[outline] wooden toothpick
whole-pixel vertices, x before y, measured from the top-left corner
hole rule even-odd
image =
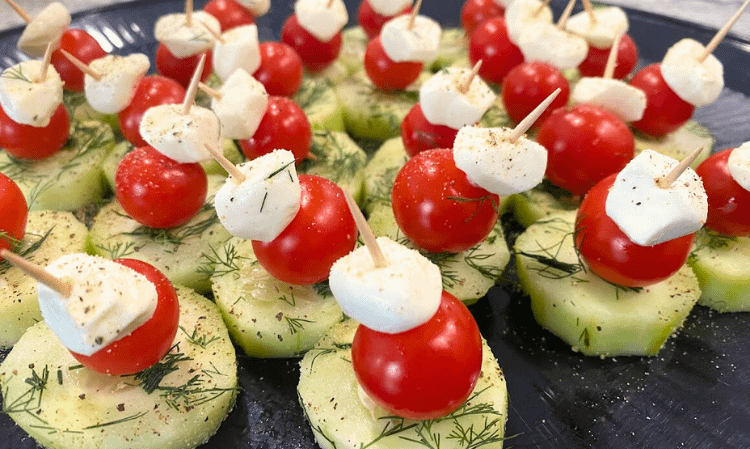
[[[509,140],[511,143],[515,143],[533,124],[549,106],[551,104],[561,91],[562,89],[558,88],[552,93],[529,114],[520,122],[516,126],[512,131]]]
[[[416,18],[418,15],[422,4],[422,0],[417,0],[416,4],[411,13],[410,18],[410,19],[407,25],[407,29],[409,29],[413,28]]]
[[[623,35],[618,35],[615,39],[608,55],[608,57],[603,75],[603,79],[613,79],[614,73],[616,67],[617,57],[622,36]]]
[[[46,285],[62,296],[67,298],[71,295],[72,287],[69,283],[51,274],[44,268],[6,249],[0,250],[0,256],[14,266],[18,268],[36,280]]]
[[[31,22],[33,18],[22,8],[13,0],[6,0],[7,4],[27,23]]]
[[[706,46],[705,50],[698,61],[702,63],[716,48],[739,18],[750,3],[750,0],[746,0],[730,19],[727,22],[716,34]]]
[[[230,161],[228,160],[220,150],[206,143],[204,146],[211,155],[219,164],[223,168],[232,176],[233,181],[239,184],[243,183],[246,179],[245,175]]]
[[[193,0],[186,0],[185,4],[186,26],[191,28],[192,24],[192,19],[194,7],[194,3]]]
[[[204,28],[209,31],[209,32],[216,40],[222,44],[226,44],[226,41],[221,34],[217,32],[212,28],[202,21],[200,21],[201,25],[203,25]]]
[[[198,85],[199,88],[212,98],[217,100],[221,100],[223,98],[223,94],[219,91],[215,89],[214,89],[202,82],[199,82]]]
[[[465,94],[470,90],[470,86],[474,79],[478,74],[483,62],[481,59],[475,65],[470,72],[461,83],[458,88],[460,93]]]
[[[597,21],[595,14],[595,12],[590,0],[582,0],[583,6],[589,17],[589,19],[592,25],[595,25]]]
[[[388,266],[387,262],[383,254],[381,249],[377,243],[375,236],[368,224],[364,216],[354,200],[348,192],[342,189],[344,193],[344,197],[352,214],[360,234],[364,241],[364,243],[372,258],[376,268],[383,268]]]
[[[101,78],[101,74],[95,71],[82,61],[63,49],[60,49],[61,53],[72,63],[80,70],[93,78],[98,82]]]
[[[669,188],[690,165],[701,153],[704,148],[700,147],[685,158],[666,175],[656,180],[657,186],[664,189]]]
[[[206,57],[205,52],[201,57],[201,58],[195,70],[190,83],[187,90],[184,102],[183,101],[182,115],[186,115],[189,113],[193,103],[194,103],[198,88],[198,87],[205,63]]]
[[[51,58],[57,44],[56,42],[50,42],[47,46],[42,63],[41,71],[37,82],[43,82],[46,78],[47,73],[51,62]]]
[[[576,0],[569,0],[569,1],[564,10],[557,24],[557,30],[563,30],[565,26],[567,21],[571,14],[574,6],[575,6]]]
[[[532,17],[536,17],[539,14],[544,10],[544,8],[548,6],[551,0],[544,0],[540,6],[538,8],[533,14]]]

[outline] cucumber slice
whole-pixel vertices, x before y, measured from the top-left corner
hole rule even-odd
[[[360,398],[358,385],[351,363],[351,344],[357,325],[352,319],[335,326],[302,360],[298,388],[299,401],[312,428],[317,442],[324,449],[355,449],[363,448],[380,449],[398,449],[434,447],[444,449],[473,448],[502,449],[507,416],[508,398],[504,376],[488,345],[483,340],[483,355],[482,370],[475,388],[467,402],[456,411],[442,418],[423,421],[414,421],[387,415],[381,410],[374,411],[364,406]]]
[[[107,184],[111,192],[115,192],[115,177],[118,166],[127,153],[128,153],[134,148],[128,141],[122,141],[117,143],[102,162],[102,171]]]
[[[305,160],[298,168],[299,172],[323,177],[335,183],[350,193],[357,202],[361,202],[364,190],[364,170],[367,159],[366,153],[344,132],[322,130],[314,132],[312,145],[310,151],[315,158]]]
[[[14,159],[5,152],[0,152],[0,171],[15,181],[22,191],[31,210],[74,210],[101,199],[105,191],[105,184],[102,172],[102,163],[115,144],[114,135],[111,128],[104,123],[92,121],[73,122],[70,139],[64,148],[49,158],[37,161]]]
[[[187,289],[178,288],[180,307],[180,326],[171,352],[156,365],[142,372],[143,378],[132,376],[112,376],[96,373],[80,366],[44,322],[39,322],[28,330],[0,366],[0,383],[3,395],[3,410],[41,445],[50,448],[168,448],[189,449],[204,443],[214,434],[233,406],[238,389],[236,355],[215,304]],[[152,392],[146,392],[147,384]]]
[[[327,80],[323,78],[305,78],[302,83],[298,92],[294,95],[293,99],[304,111],[308,119],[313,130],[321,130],[344,131],[343,109],[335,92]]]
[[[62,255],[68,253],[85,252],[88,239],[88,229],[69,212],[63,211],[29,211],[25,236],[16,252],[25,258],[41,266],[45,266]],[[0,303],[0,347],[9,347],[14,345],[26,329],[42,319],[37,298],[37,281],[6,262],[0,262],[0,295],[3,299]]]
[[[573,197],[565,191],[554,186],[546,180],[543,183],[528,191],[512,195],[512,209],[514,217],[519,224],[525,228],[539,220],[548,218],[552,215],[565,211],[575,211],[580,205],[580,200]]]
[[[495,102],[478,122],[478,126],[487,128],[502,127],[513,127],[514,124],[508,115],[502,101],[502,97],[498,96]]]
[[[235,165],[243,162],[245,158],[241,150],[233,139],[222,138],[221,140],[223,155]],[[229,174],[222,168],[220,164],[213,159],[209,159],[200,163],[207,175],[220,175],[225,177]]]
[[[336,85],[345,79],[350,75],[349,68],[339,59],[333,62],[330,66],[319,72],[315,73],[305,73],[305,79],[322,82],[324,82],[330,85]]]
[[[368,162],[364,170],[365,183],[364,186],[364,209],[367,214],[371,213],[376,206],[381,204],[390,207],[391,203],[391,195],[394,181],[398,173],[408,160],[409,158],[405,150],[403,142],[399,136],[385,141],[376,151]]]
[[[103,114],[93,109],[88,102],[83,92],[76,92],[64,91],[63,96],[63,103],[66,107],[71,121],[97,121],[104,122],[110,126],[116,133],[120,132],[118,114]]]
[[[750,256],[750,237],[728,237],[704,230],[697,233],[693,251],[688,261],[698,280],[702,292],[698,303],[711,308],[720,312],[750,312]]]
[[[503,279],[503,274],[506,266],[510,259],[510,253],[505,241],[500,220],[484,241],[472,248],[460,253],[431,253],[419,251],[441,269],[443,288],[468,305],[472,304],[485,295],[490,288]],[[386,236],[409,247],[415,248],[399,229],[392,212],[392,206],[388,205],[376,205],[368,218],[368,223],[376,236]]]
[[[342,30],[342,47],[337,61],[348,69],[349,75],[363,70],[363,64],[365,51],[369,40],[363,29],[359,25]]]
[[[674,332],[679,329],[700,295],[698,281],[686,264],[674,275],[666,280],[652,286],[636,289],[617,287],[584,270],[578,259],[572,241],[575,212],[571,211],[552,216],[545,220],[536,222],[517,238],[515,248],[519,280],[522,287],[530,296],[532,311],[538,323],[585,355],[615,356],[624,355],[655,355]]]
[[[262,268],[254,255],[251,240],[232,238],[215,253],[216,269],[211,279],[214,298],[227,324],[231,337],[249,356],[269,358],[297,356],[307,351],[322,337],[329,328],[343,319],[343,313],[328,289],[327,283],[304,286],[288,284],[275,279]]]
[[[90,231],[92,253],[112,259],[126,257],[142,260],[153,265],[165,274],[173,283],[190,287],[203,294],[211,290],[209,278],[213,270],[213,265],[210,258],[213,254],[212,248],[220,248],[231,236],[219,222],[213,203],[213,196],[226,179],[217,175],[209,175],[208,180],[208,195],[206,203],[196,216],[183,226],[167,229],[154,229],[143,226],[128,216],[119,203],[115,200],[101,208],[94,221]]]
[[[657,152],[671,157],[677,160],[682,160],[698,148],[703,148],[702,152],[690,166],[695,169],[702,162],[710,156],[715,145],[715,138],[706,127],[693,120],[690,120],[677,130],[661,138],[657,138],[645,135],[639,132],[634,132],[635,144],[635,153],[636,155],[645,149],[651,149]]]
[[[443,68],[459,66],[465,67],[469,66],[468,51],[468,38],[465,32],[462,28],[444,28],[441,36],[438,57],[431,65],[431,70],[436,72]]]

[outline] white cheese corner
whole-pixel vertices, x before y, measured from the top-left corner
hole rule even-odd
[[[622,121],[627,123],[639,120],[643,117],[646,106],[646,96],[643,91],[620,80],[595,77],[582,77],[575,86],[571,95],[571,100],[575,103],[590,104],[608,111],[619,117]]]
[[[220,125],[219,118],[212,110],[193,105],[188,114],[182,114],[182,104],[165,104],[149,108],[144,114],[139,127],[141,135],[146,142],[167,157],[181,163],[188,163],[201,162],[213,158],[205,146],[206,144],[214,148],[221,148]]]
[[[538,23],[553,24],[553,14],[551,8],[545,5],[539,0],[513,0],[507,7],[504,15],[508,36],[511,41],[516,45],[523,29],[534,23]]]
[[[553,23],[535,22],[521,30],[516,44],[522,52],[525,61],[539,61],[548,63],[562,70],[575,68],[585,59],[588,53],[588,45],[585,39],[563,30],[559,30]]]
[[[49,66],[44,80],[39,80],[42,69],[42,60],[28,60],[19,63],[5,70],[0,77],[0,104],[7,115],[15,122],[36,127],[46,127],[50,122],[51,118],[62,102],[63,98],[63,82],[60,76],[53,66]]]
[[[411,15],[401,15],[390,20],[384,24],[380,34],[381,43],[385,52],[389,58],[395,62],[431,62],[437,58],[442,30],[441,26],[433,19],[420,15],[415,16],[413,27],[409,27]]]
[[[328,42],[336,36],[347,23],[349,19],[346,6],[342,0],[334,0],[331,6],[328,6],[329,0],[297,0],[294,5],[294,10],[298,21],[301,27],[311,34],[321,42]]]
[[[141,53],[134,53],[127,56],[109,55],[94,60],[88,65],[91,69],[101,75],[99,81],[87,74],[84,77],[84,90],[86,98],[93,109],[104,114],[115,114],[130,105],[138,85],[148,71],[150,64],[148,57]]]
[[[218,117],[221,124],[221,133],[223,137],[234,139],[248,139],[254,135],[267,109],[268,103],[268,95],[263,84],[258,81],[244,69],[238,69],[228,77],[220,89],[221,99],[211,99],[211,107]]]
[[[750,191],[750,142],[745,142],[740,146],[732,150],[727,161],[727,167],[733,179],[736,182],[746,190]]]
[[[188,27],[186,13],[174,13],[165,15],[159,18],[155,24],[154,33],[156,40],[166,46],[173,56],[182,59],[211,50],[215,42],[215,35],[221,34],[220,22],[213,16],[203,11],[194,11],[191,23]],[[209,31],[206,27],[210,28],[213,32]]]
[[[412,0],[367,0],[371,6],[372,10],[384,17],[392,17],[399,13],[408,7],[412,5]]]
[[[599,49],[606,49],[611,47],[617,37],[626,33],[629,28],[629,22],[626,13],[621,8],[614,6],[609,7],[600,7],[593,10],[595,21],[592,23],[589,12],[583,11],[570,17],[565,25],[566,30],[583,38],[592,46]]]
[[[223,42],[217,41],[213,49],[212,65],[214,73],[225,82],[231,74],[241,68],[252,75],[259,68],[261,61],[258,36],[258,29],[256,24],[248,24],[233,28],[222,34]]]
[[[65,6],[59,2],[52,2],[44,8],[27,24],[18,40],[17,45],[18,49],[27,55],[32,58],[42,58],[44,55],[49,44],[53,42],[59,42],[63,33],[69,26],[71,22],[71,15]]]
[[[255,18],[265,15],[269,11],[270,7],[270,0],[237,0],[240,4],[250,11]]]
[[[471,69],[466,69],[451,67],[436,73],[422,84],[419,96],[421,108],[426,119],[434,125],[443,125],[455,129],[478,122],[485,113],[495,102],[496,96],[490,87],[478,76],[473,77],[468,89],[465,93],[459,90],[471,72]]]
[[[674,44],[667,52],[660,66],[661,73],[667,85],[683,100],[697,107],[705,106],[714,102],[720,94],[724,86],[723,65],[712,53],[703,62],[699,61],[705,49],[701,43],[689,38],[685,38]]]

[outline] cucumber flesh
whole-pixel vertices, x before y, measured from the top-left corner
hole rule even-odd
[[[304,111],[308,119],[313,130],[345,131],[344,125],[343,110],[341,106],[337,95],[326,78],[305,78],[302,83],[298,92],[294,95],[293,99]]]
[[[431,70],[435,72],[445,68],[460,66],[465,67],[469,66],[468,51],[468,38],[465,32],[462,28],[444,28],[441,36],[438,57],[431,65]]]
[[[364,406],[360,398],[358,385],[351,363],[351,344],[357,325],[353,320],[348,320],[336,326],[302,359],[298,389],[299,400],[319,445],[326,449],[357,449],[365,447],[373,449],[413,449],[429,447],[438,447],[445,449],[476,447],[497,449],[502,448],[507,417],[508,400],[505,380],[496,360],[487,344],[483,341],[483,355],[482,370],[475,388],[467,403],[453,413],[445,417],[426,421],[417,421],[385,416],[385,412],[378,409],[374,411]],[[459,434],[467,435],[468,441],[462,438],[455,438]]]
[[[322,130],[314,132],[312,145],[310,151],[314,158],[305,160],[298,168],[298,172],[308,174],[320,176],[332,181],[348,192],[359,203],[363,198],[365,176],[364,171],[367,159],[366,153],[344,132]]]
[[[693,120],[691,120],[675,131],[663,137],[657,138],[645,135],[638,132],[634,132],[635,144],[635,153],[636,155],[645,149],[650,149],[678,160],[682,160],[698,148],[704,149],[691,165],[692,168],[696,168],[702,162],[710,156],[715,145],[715,138],[707,128]]]
[[[408,160],[409,158],[404,147],[403,140],[399,137],[395,137],[384,142],[376,151],[368,162],[364,170],[365,181],[364,188],[364,211],[369,214],[378,205],[386,205],[390,208],[391,202],[391,195],[394,181],[398,173]]]
[[[728,237],[704,230],[697,233],[692,253],[688,261],[700,284],[701,294],[698,304],[709,307],[720,312],[750,312],[750,237]]]
[[[512,210],[514,217],[519,224],[525,228],[537,221],[548,218],[552,215],[566,211],[575,211],[580,205],[580,199],[574,198],[568,193],[552,185],[545,180],[543,183],[528,191],[512,195]]]
[[[363,64],[365,51],[369,40],[363,29],[359,26],[345,28],[342,32],[342,47],[337,61],[347,68],[349,75],[363,70]]]

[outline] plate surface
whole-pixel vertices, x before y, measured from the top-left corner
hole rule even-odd
[[[622,357],[614,359],[584,358],[534,323],[526,298],[511,287],[498,286],[472,308],[483,334],[488,340],[505,373],[510,395],[507,448],[582,448],[586,447],[663,448],[750,448],[750,350],[750,314],[717,314],[699,306],[691,313],[683,330],[668,342],[656,358]],[[241,356],[239,372],[242,391],[235,409],[204,449],[312,449],[317,447],[297,401],[298,360],[259,360]],[[717,138],[717,150],[750,140],[750,98],[750,42],[728,37],[714,53],[724,63],[727,88],[715,104],[697,111],[694,118],[708,127]],[[118,54],[140,51],[152,55],[155,48],[152,29],[157,16],[182,9],[182,1],[139,1],[75,15],[73,26],[88,29]],[[638,45],[643,64],[660,60],[669,46],[684,36],[707,43],[715,32],[692,24],[629,10],[630,34]],[[276,39],[284,19],[292,12],[291,1],[276,1],[271,14],[258,20],[261,40]],[[0,449],[36,448],[36,444],[5,415],[0,415]],[[426,1],[422,11],[447,26],[457,26],[461,1]],[[14,46],[20,30],[0,32],[0,66],[7,67],[20,58]],[[356,0],[347,1],[352,20],[356,19]],[[563,6],[561,1],[552,1],[558,14]]]

